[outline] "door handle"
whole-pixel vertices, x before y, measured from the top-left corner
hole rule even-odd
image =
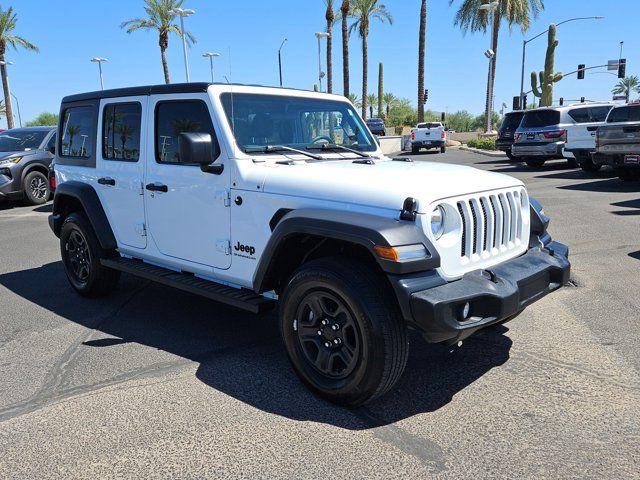
[[[98,179],[98,183],[101,185],[105,185],[114,186],[116,185],[116,183],[115,179],[107,177],[103,177]]]
[[[168,192],[168,188],[166,185],[158,183],[152,183],[145,186],[146,190],[154,192],[162,192],[166,193]]]

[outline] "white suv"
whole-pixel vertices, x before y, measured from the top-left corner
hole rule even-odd
[[[71,286],[85,297],[111,293],[122,271],[257,313],[279,303],[280,326],[285,347],[297,374],[311,389],[329,400],[346,405],[359,405],[388,391],[400,377],[408,357],[407,327],[418,329],[429,342],[454,345],[481,328],[507,320],[569,280],[568,247],[552,241],[547,231],[548,219],[520,181],[504,175],[458,166],[386,158],[354,107],[342,96],[277,88],[193,83],[130,88],[69,96],[62,100],[55,174],[58,184],[49,226],[60,239],[62,261]]]

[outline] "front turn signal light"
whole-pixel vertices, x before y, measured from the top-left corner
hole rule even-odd
[[[427,257],[427,251],[423,244],[417,244],[411,245],[397,247],[375,246],[374,250],[379,257],[390,261],[398,262],[421,259]]]

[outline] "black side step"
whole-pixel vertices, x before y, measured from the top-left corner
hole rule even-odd
[[[260,313],[271,308],[276,304],[273,300],[266,298],[246,289],[238,289],[198,278],[188,273],[180,273],[164,268],[147,264],[138,260],[120,257],[109,259],[102,259],[101,263],[106,267],[114,269],[198,295],[254,313]]]

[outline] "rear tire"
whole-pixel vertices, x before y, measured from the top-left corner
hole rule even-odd
[[[23,182],[23,186],[26,202],[31,205],[41,205],[47,202],[50,196],[50,187],[48,179],[46,175],[38,171],[32,171],[27,174]]]
[[[640,179],[640,170],[635,168],[623,167],[615,167],[614,170],[615,173],[622,181],[627,182],[638,180]]]
[[[588,172],[595,172],[599,171],[602,167],[602,165],[600,164],[595,164],[591,158],[583,158],[580,163],[580,166],[583,171]]]
[[[524,161],[529,167],[534,168],[540,168],[545,164],[546,160],[542,159],[535,158],[529,157],[525,157]]]
[[[102,248],[86,215],[82,212],[72,212],[65,220],[61,228],[60,239],[61,254],[66,275],[71,285],[80,295],[88,297],[99,297],[109,295],[116,287],[120,276],[120,272],[104,267],[101,263],[101,259],[113,256],[113,252],[107,252]]]
[[[442,154],[446,153],[446,146],[442,146],[440,149],[440,153]]]
[[[331,402],[350,407],[358,406],[384,394],[394,386],[404,370],[408,355],[408,343],[406,326],[399,312],[389,286],[376,270],[362,263],[341,257],[313,260],[298,269],[289,281],[281,298],[280,317],[281,334],[290,360],[297,375],[312,391]]]
[[[508,151],[506,152],[505,152],[508,159],[513,161],[514,160],[517,158],[509,151]]]
[[[419,154],[420,150],[420,147],[412,147],[412,154],[415,155]]]
[[[577,168],[579,165],[576,159],[575,158],[573,159],[569,158],[568,160],[567,158],[567,163],[570,168]]]

